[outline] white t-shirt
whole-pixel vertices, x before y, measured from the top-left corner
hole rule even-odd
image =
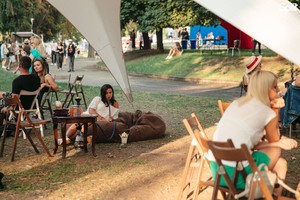
[[[109,116],[110,116],[114,119],[117,119],[118,117],[119,109],[114,107],[111,105],[108,106],[110,107],[106,107],[104,103],[102,102],[101,97],[97,96],[98,97],[94,97],[94,98],[90,104],[89,103],[88,110],[83,114],[89,114],[89,110],[90,108],[95,109],[95,110],[99,115],[103,117],[107,120],[109,120]]]
[[[227,139],[232,139],[235,147],[240,148],[241,144],[246,144],[250,151],[260,140],[264,134],[264,129],[267,124],[275,117],[276,117],[276,113],[269,107],[263,104],[262,102],[255,98],[240,106],[239,107],[237,100],[232,102],[232,104],[227,108],[222,117],[213,136],[213,141],[227,141]],[[234,166],[234,163],[224,162],[224,164],[230,166]],[[209,153],[209,160],[214,160],[214,159],[211,153]]]

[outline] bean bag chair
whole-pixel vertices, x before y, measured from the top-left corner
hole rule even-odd
[[[135,113],[127,112],[119,112],[119,118],[112,122],[100,121],[96,122],[97,132],[94,134],[96,143],[111,142],[116,142],[120,143],[121,141],[119,134],[125,132],[129,134],[128,138],[128,142],[140,141],[144,140],[155,139],[160,138],[165,136],[166,125],[162,118],[158,115],[150,112],[143,112],[137,109]],[[88,135],[92,135],[92,126],[90,126],[88,130]]]

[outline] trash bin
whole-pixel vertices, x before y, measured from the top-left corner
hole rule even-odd
[[[187,49],[187,40],[182,40],[181,43],[182,49]]]
[[[196,40],[190,40],[191,45],[191,49],[196,49]]]

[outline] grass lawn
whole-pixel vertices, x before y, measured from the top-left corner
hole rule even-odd
[[[187,133],[182,123],[182,119],[188,117],[192,112],[196,113],[205,128],[212,127],[219,120],[220,116],[216,98],[202,97],[189,97],[178,95],[170,95],[161,93],[143,92],[134,92],[135,99],[134,106],[129,104],[120,90],[116,90],[115,95],[117,100],[122,103],[121,107],[122,111],[131,111],[135,109],[156,113],[163,117],[167,125],[167,136],[161,139],[130,143],[125,149],[120,148],[119,144],[114,143],[96,144],[97,157],[93,158],[89,149],[88,154],[69,146],[66,159],[62,160],[60,152],[52,158],[47,157],[41,148],[41,155],[35,154],[27,140],[19,139],[14,163],[10,162],[12,138],[8,138],[4,153],[4,158],[0,158],[0,170],[6,174],[4,182],[8,187],[0,193],[0,199],[45,199],[53,194],[55,198],[68,199],[77,199],[86,191],[84,198],[89,199],[113,199],[115,192],[121,191],[128,186],[145,188],[150,187],[148,183],[153,179],[159,180],[167,171],[163,173],[164,165],[152,165],[149,156],[153,151],[167,144],[171,144],[184,139]],[[154,51],[138,51],[128,53],[126,65],[129,72],[151,74],[210,79],[218,79],[239,81],[245,69],[240,65],[246,57],[234,57],[211,55],[200,56],[198,52],[187,51],[181,56],[169,61],[165,60],[166,54],[158,54]],[[284,152],[284,157],[288,160],[289,168],[287,183],[293,187],[300,181],[300,175],[298,167],[300,162],[299,146],[296,150]],[[270,52],[270,56],[263,59],[263,68],[273,68],[282,80],[288,79],[289,63],[283,59]],[[0,71],[0,91],[11,91],[11,82],[14,77],[11,73]],[[178,163],[184,163],[185,155],[178,155],[178,158],[166,163],[165,157],[159,157],[159,161],[170,166],[170,170],[178,171]],[[99,87],[84,86],[84,90],[88,102],[99,93]],[[44,140],[51,152],[53,145],[52,127],[50,124],[45,133]],[[181,164],[178,173],[170,175],[181,177],[183,164]],[[167,151],[176,154],[176,148],[171,148]],[[184,148],[188,150],[189,141]],[[173,192],[177,185],[170,188]]]
[[[201,53],[199,51],[191,50],[185,50],[181,56],[174,57],[170,60],[164,60],[169,50],[167,50],[162,54],[153,50],[143,50],[139,51],[134,51],[125,53],[126,62],[126,66],[129,73],[146,74],[155,74],[167,76],[172,76],[186,78],[204,79],[226,81],[233,81],[240,82],[242,77],[245,72],[245,67],[243,66],[244,60],[248,58],[251,53],[250,51],[243,50],[240,56],[228,56],[225,50],[221,51],[217,51],[212,54],[208,53],[199,54]],[[277,74],[281,83],[290,79],[291,63],[276,54],[270,50],[264,49],[263,51],[262,70],[269,70]],[[298,71],[299,66],[294,66],[294,71]]]

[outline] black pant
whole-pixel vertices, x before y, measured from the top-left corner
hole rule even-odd
[[[56,52],[55,51],[51,51],[51,61],[53,64],[56,63]]]
[[[253,44],[254,44],[253,48],[252,53],[255,53],[256,45],[257,43],[258,45],[258,53],[261,54],[261,43],[255,40],[253,40]]]

